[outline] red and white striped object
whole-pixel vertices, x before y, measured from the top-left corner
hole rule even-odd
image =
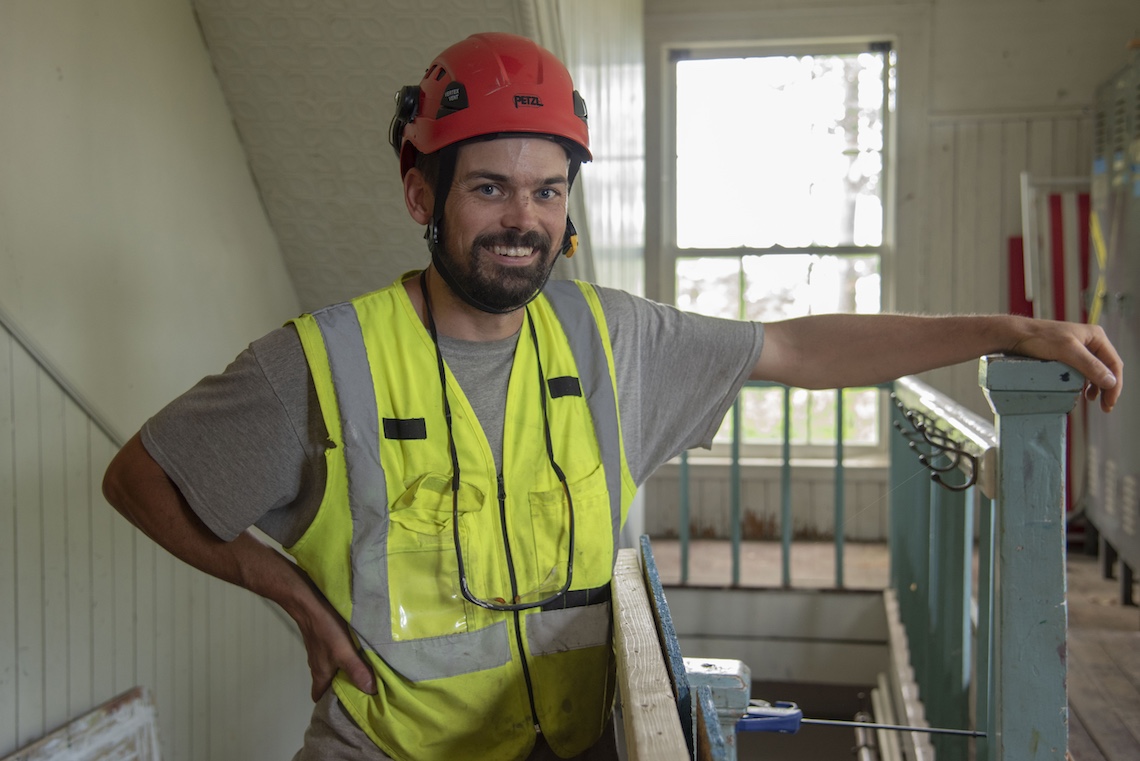
[[[1088,317],[1086,294],[1089,286],[1090,224],[1090,197],[1087,180],[1035,180],[1026,173],[1022,174],[1022,212],[1024,247],[1024,298],[1032,304],[1033,316],[1041,318],[1085,322]],[[1011,276],[1011,289],[1018,287]],[[1016,301],[1015,294],[1011,292],[1011,304]]]

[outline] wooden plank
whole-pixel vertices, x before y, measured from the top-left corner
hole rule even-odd
[[[1054,122],[1054,160],[1052,178],[1065,178],[1089,175],[1089,163],[1081,152],[1079,144],[1079,134],[1080,120],[1076,118],[1056,118]]]
[[[44,727],[60,726],[70,717],[68,694],[69,653],[67,620],[68,604],[66,529],[66,508],[64,454],[64,396],[62,391],[46,373],[41,372],[39,379],[39,405],[40,429],[42,560],[43,594],[42,601],[44,641]]]
[[[1002,123],[1002,232],[1005,237],[1022,236],[1021,192],[1020,173],[1026,168],[1027,154],[1027,125],[1023,120]],[[1007,278],[1003,295],[1004,311],[1008,311],[1009,301],[1008,296],[1010,284]],[[1003,254],[1008,259],[1008,251]]]
[[[64,489],[67,511],[68,605],[67,618],[68,648],[68,716],[76,716],[96,704],[92,688],[92,616],[91,539],[91,494],[89,421],[80,408],[70,400],[65,403],[64,416],[65,464]]]
[[[1055,141],[1055,126],[1053,120],[1047,116],[1029,121],[1027,127],[1027,169],[1037,178],[1045,178],[1054,176],[1054,158],[1056,154]]]
[[[155,709],[148,693],[141,688],[135,688],[62,727],[29,746],[6,757],[0,761],[160,761]]]
[[[174,587],[173,570],[174,558],[166,551],[155,547],[155,584],[154,635],[156,643],[155,648],[154,697],[159,713],[161,737],[166,738],[165,749],[170,750],[169,741],[174,738],[173,723],[175,658],[174,641]]]
[[[90,491],[92,495],[91,526],[91,553],[92,605],[91,646],[93,655],[91,663],[92,692],[96,699],[115,694],[113,653],[115,645],[114,590],[113,570],[114,564],[114,546],[113,531],[115,523],[124,520],[101,496],[102,469],[97,467],[96,463],[109,462],[111,446],[106,440],[93,434],[89,438],[91,450]]]
[[[169,747],[174,749],[179,759],[189,759],[192,745],[191,697],[192,693],[191,610],[191,567],[181,562],[174,562],[173,568],[174,580],[174,611],[173,634],[174,664],[173,731],[168,737]]]
[[[15,576],[17,593],[15,650],[18,658],[17,685],[18,704],[16,742],[21,745],[42,736],[46,728],[44,724],[44,639],[42,603],[43,595],[43,553],[42,549],[40,444],[38,389],[38,371],[32,358],[20,349],[13,356],[14,422],[18,445],[15,450]]]
[[[930,206],[932,210],[928,226],[929,256],[930,260],[928,280],[911,287],[926,287],[924,302],[931,313],[949,313],[954,305],[953,273],[955,233],[956,170],[957,128],[953,125],[937,125],[931,128],[931,143]]]
[[[207,639],[208,644],[207,661],[207,687],[210,696],[207,715],[209,724],[209,759],[222,758],[229,750],[229,739],[223,731],[226,724],[226,717],[233,711],[227,689],[221,687],[227,683],[226,666],[227,645],[230,640],[230,632],[225,620],[225,612],[224,603],[225,591],[219,582],[211,578],[208,582],[208,612],[209,623]]]
[[[916,302],[924,312],[932,314],[950,314],[954,305],[954,271],[957,264],[955,260],[955,186],[958,180],[955,173],[956,129],[954,125],[933,125],[930,130],[929,157],[930,167],[929,180],[929,205],[930,213],[925,232],[928,250],[917,254],[929,260],[926,276],[921,282],[899,283],[898,287],[919,290],[920,296]],[[928,382],[937,387],[948,390],[953,382],[952,369],[945,368],[928,373]]]
[[[659,573],[648,536],[641,536],[640,541],[640,551],[644,582],[653,614],[655,626],[658,635],[667,672],[669,676],[678,713],[682,717],[682,727],[688,746],[692,747],[692,727],[693,701],[686,669],[669,606],[662,585]]]
[[[237,667],[233,670],[238,674],[236,695],[239,705],[244,707],[256,705],[258,687],[264,672],[258,668],[257,649],[265,649],[265,640],[256,637],[256,616],[265,614],[265,601],[254,598],[245,590],[233,588],[230,595],[236,615],[234,625],[238,627],[239,635],[235,654]],[[238,732],[239,740],[247,746],[246,757],[256,756],[256,744],[248,732]],[[245,721],[259,722],[268,718],[268,714],[263,713],[259,708],[246,713]]]
[[[953,256],[952,288],[953,300],[950,311],[956,314],[974,314],[979,312],[977,297],[978,289],[978,272],[993,272],[993,254],[981,248],[978,229],[981,213],[979,194],[982,184],[980,176],[980,129],[977,122],[957,124],[954,159]],[[975,399],[985,404],[977,387],[977,362],[958,363],[951,368],[952,386],[945,389],[954,399]]]
[[[17,686],[16,617],[17,587],[16,582],[15,518],[15,433],[13,399],[12,355],[15,350],[13,341],[7,332],[0,328],[0,642],[7,643],[0,650],[0,738],[14,738],[16,734],[16,719],[18,707]]]
[[[1105,648],[1110,654],[1122,673],[1140,690],[1140,631],[1130,630],[1103,630],[1098,632],[1098,637]]]
[[[195,761],[210,761],[211,743],[210,704],[210,614],[209,601],[211,589],[206,574],[193,571],[190,576],[191,590],[191,640],[190,644],[191,658],[191,677],[190,692],[192,696],[189,752],[186,757]]]
[[[135,624],[134,635],[135,643],[134,682],[155,692],[156,652],[156,608],[155,543],[144,535],[137,532],[134,543],[135,552],[134,565],[134,601],[135,609],[134,618]]]
[[[890,664],[886,671],[889,676],[890,694],[885,698],[892,704],[896,723],[916,727],[928,727],[923,705],[919,697],[910,652],[908,638],[901,617],[901,612],[895,590],[888,589],[883,592],[882,596],[889,634]],[[907,758],[919,761],[933,761],[934,753],[930,735],[922,732],[901,732],[896,736]]]
[[[628,761],[687,761],[689,757],[674,697],[662,654],[650,605],[635,550],[622,548],[618,553],[612,585],[615,651],[617,663],[617,683],[622,706]]]
[[[730,757],[727,743],[720,726],[717,709],[714,703],[711,688],[707,685],[700,685],[696,691],[697,705],[696,716],[697,720],[696,725],[696,756],[699,761],[727,761]]]
[[[1068,684],[1071,705],[1090,735],[1108,759],[1140,758],[1140,729],[1135,720],[1140,714],[1140,691],[1127,674],[1121,672],[1120,667],[1097,634],[1083,630],[1072,630],[1068,644],[1069,679]]]
[[[1099,749],[1075,711],[1070,708],[1069,717],[1069,738],[1068,757],[1073,761],[1108,761]]]
[[[1007,312],[1008,308],[1006,296],[1008,291],[1007,240],[1002,228],[1002,197],[1004,182],[1002,174],[1002,150],[1003,146],[1001,124],[986,122],[979,125],[978,146],[977,203],[979,211],[977,221],[978,273],[993,273],[996,261],[999,278],[974,276],[973,288],[976,294],[975,307],[981,313]],[[981,398],[976,379],[977,363],[972,361],[973,379],[972,393]],[[989,409],[983,409],[985,416],[989,418]]]
[[[114,693],[119,694],[129,689],[137,683],[135,667],[135,543],[138,532],[130,522],[115,514],[112,526],[112,539],[113,553],[112,564],[114,639],[112,651]]]

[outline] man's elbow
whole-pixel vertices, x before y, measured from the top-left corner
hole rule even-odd
[[[112,459],[104,473],[102,484],[102,493],[108,503],[133,523],[137,523],[131,509],[134,502],[133,496],[137,491],[137,485],[140,478],[140,454],[149,458],[142,446],[137,434],[126,443]]]

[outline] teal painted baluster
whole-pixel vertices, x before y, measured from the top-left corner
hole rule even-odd
[[[995,723],[990,741],[990,758],[997,760],[1065,759],[1067,747],[1066,650],[1067,625],[1063,491],[1065,414],[1073,408],[1084,379],[1077,372],[1059,363],[998,356],[982,358],[979,380],[995,413],[998,447],[997,537],[998,559],[995,594],[994,702]]]
[[[916,655],[923,650],[926,630],[925,623],[926,558],[929,533],[929,476],[904,437],[896,431],[892,431],[890,447],[890,530],[891,584],[897,594],[901,621],[906,631],[912,656],[912,662],[917,672]],[[893,404],[892,416],[908,431],[909,424]]]
[[[731,444],[730,487],[730,501],[732,556],[732,587],[740,587],[740,563],[742,524],[741,503],[741,483],[740,450],[742,435],[742,398],[739,394],[732,406],[733,437]]]
[[[929,653],[934,673],[933,679],[927,685],[927,691],[937,694],[936,710],[929,712],[928,717],[932,725],[953,728],[966,728],[968,717],[968,697],[969,677],[964,673],[965,661],[969,656],[969,621],[967,612],[972,591],[970,586],[972,558],[968,555],[967,535],[972,539],[972,517],[966,507],[965,493],[938,487],[940,512],[933,538],[938,548],[938,619],[940,623],[935,635],[936,646]],[[964,739],[944,735],[932,737],[938,761],[967,761],[969,745]],[[959,470],[941,475],[946,483],[961,484],[965,479]]]
[[[689,577],[690,521],[690,486],[688,454],[687,450],[681,453],[680,474],[680,506],[679,527],[680,547],[681,585],[687,585]]]
[[[921,696],[932,724],[939,711],[945,694],[942,686],[940,664],[943,657],[943,636],[944,632],[940,596],[944,591],[941,535],[946,511],[943,505],[944,490],[936,482],[928,481],[929,494],[927,501],[929,508],[925,539],[927,548],[924,593],[925,607],[923,620],[925,628],[920,647],[911,647]],[[933,457],[935,466],[941,467],[945,466],[944,457]]]
[[[781,481],[781,533],[782,586],[789,589],[791,585],[790,563],[791,545],[793,533],[791,491],[791,404],[791,388],[783,387],[783,435]]]
[[[978,582],[978,616],[976,640],[976,675],[977,683],[974,728],[987,733],[987,737],[977,739],[976,758],[980,761],[989,761],[991,745],[988,735],[994,725],[994,717],[992,653],[994,645],[993,618],[993,571],[995,563],[996,512],[993,501],[983,495],[979,501]]]
[[[835,582],[836,588],[844,588],[845,497],[844,488],[844,417],[843,390],[839,389],[836,393],[837,397],[836,412],[836,463],[834,476],[835,492],[834,520],[835,554],[835,563],[836,567]]]

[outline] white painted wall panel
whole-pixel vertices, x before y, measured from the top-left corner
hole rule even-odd
[[[1130,0],[938,0],[931,3],[936,38],[931,53],[932,109],[940,114],[1082,108],[1091,103],[1093,89],[1126,62],[1126,43],[1140,26],[1140,5]]]
[[[122,435],[132,432],[157,408],[206,373],[220,370],[251,340],[299,312],[298,302],[264,211],[189,2],[8,0],[0,4],[0,267],[0,306]]]
[[[299,748],[310,710],[306,656],[295,629],[274,609],[244,591],[209,578],[181,564],[136,531],[101,499],[101,476],[117,447],[5,328],[0,325],[0,757],[11,752],[135,685],[148,686],[157,701],[164,760],[230,761],[288,759]]]
[[[16,550],[15,527],[16,523],[15,462],[16,439],[14,413],[14,394],[13,341],[6,333],[0,332],[0,737],[12,744],[16,736],[17,710],[17,615]]]

